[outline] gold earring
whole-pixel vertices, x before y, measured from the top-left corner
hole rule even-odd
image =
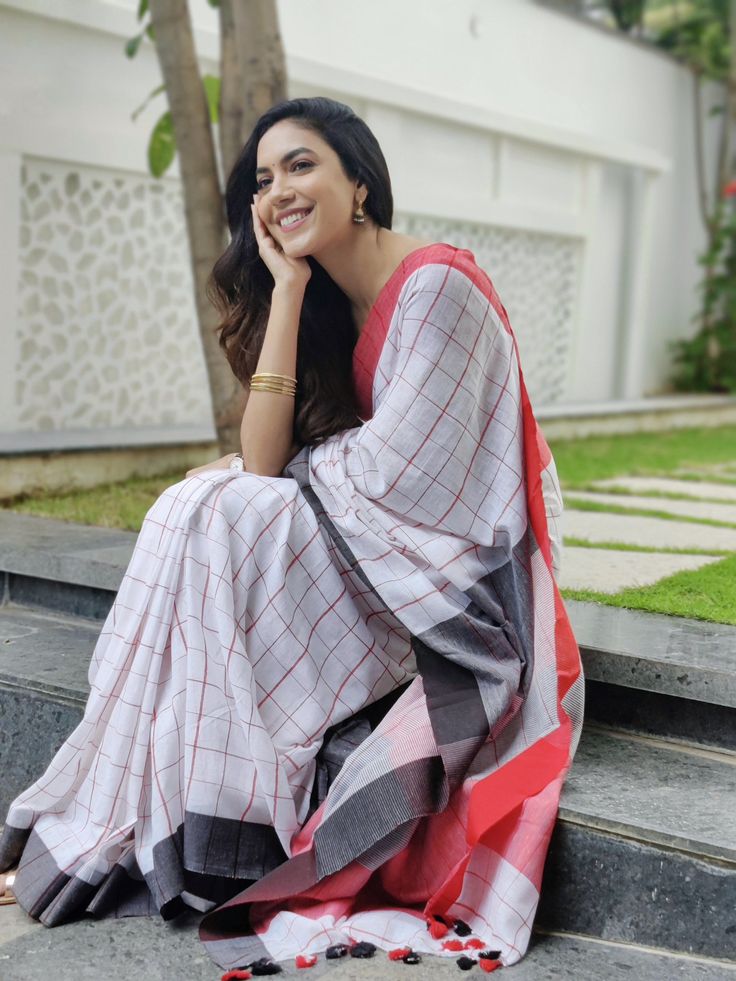
[[[353,214],[352,219],[354,223],[361,224],[365,222],[365,214],[363,208],[362,203],[359,203],[357,209]]]

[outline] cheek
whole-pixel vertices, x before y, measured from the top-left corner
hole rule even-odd
[[[258,198],[256,201],[256,211],[258,215],[265,224],[267,224],[267,209],[264,202],[262,198]]]
[[[334,192],[320,198],[319,205],[319,215],[320,225],[341,234],[350,223],[352,211],[351,202],[343,193]]]

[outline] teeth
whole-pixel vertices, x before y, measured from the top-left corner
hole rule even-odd
[[[309,212],[305,210],[304,212],[294,213],[285,217],[285,218],[280,221],[280,225],[283,227],[288,226],[304,218]]]

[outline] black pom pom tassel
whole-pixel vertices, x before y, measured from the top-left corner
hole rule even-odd
[[[467,971],[474,967],[476,963],[476,960],[467,956],[461,956],[456,962],[459,969],[463,971]]]
[[[373,957],[376,951],[376,947],[374,944],[367,942],[360,942],[355,944],[351,947],[349,952],[351,957],[363,959]]]

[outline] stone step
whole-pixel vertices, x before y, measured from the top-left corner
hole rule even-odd
[[[736,824],[732,818],[736,799],[736,753],[692,747],[587,725],[567,781],[545,871],[538,923],[550,929],[570,931],[622,942],[629,942],[736,960]]]
[[[586,718],[647,734],[660,735],[736,750],[736,626],[568,600],[566,604],[581,652],[586,680]]]
[[[9,804],[19,792],[41,775],[58,748],[81,719],[88,692],[87,669],[101,625],[99,621],[8,604],[0,607],[0,771],[4,776],[0,784],[0,819],[4,819]]]
[[[566,787],[549,863],[540,921],[545,927],[719,957],[736,956],[736,933],[725,911],[734,909],[727,897],[736,891],[736,834],[731,816],[736,795],[736,754],[587,725]],[[11,799],[41,774],[56,750],[80,719],[87,693],[87,668],[100,628],[99,622],[8,604],[0,608],[0,770],[4,776],[0,790],[0,810],[4,814]],[[724,683],[712,694],[704,674],[696,687],[695,697],[729,700]],[[721,703],[700,702],[709,711]]]
[[[135,546],[137,533],[89,526],[0,510],[0,571],[5,577],[5,598],[14,602],[25,603],[93,618],[104,619],[113,602]]]
[[[6,907],[0,917],[0,977],[6,981],[97,981],[101,978],[114,978],[118,981],[169,981],[176,977],[192,981],[218,981],[222,973],[209,958],[196,935],[200,916],[187,914],[167,923],[157,918],[137,917],[113,920],[84,920],[49,930],[31,921],[16,907]],[[692,981],[736,981],[736,965],[719,960],[597,940],[580,936],[536,933],[526,957],[513,968],[513,981]],[[421,966],[413,969],[390,961],[382,951],[371,960],[327,962],[323,956],[308,974],[312,979],[326,978],[342,981],[422,981],[459,978],[456,959],[424,957]],[[281,978],[300,977],[306,973],[286,963]],[[477,967],[473,976],[483,975]]]
[[[583,655],[586,677],[598,681],[736,708],[736,627],[568,600],[566,604]],[[127,567],[137,537],[135,533],[80,525],[0,511],[0,571],[7,575],[6,601],[100,619],[106,617]],[[76,596],[75,601],[66,606],[65,601]]]
[[[620,609],[597,604],[568,601],[567,605],[582,654],[586,678],[587,718],[649,735],[660,735],[736,750],[736,627]],[[38,753],[44,758],[73,713],[83,705],[88,693],[87,669],[102,621],[11,602],[0,607],[0,711],[6,715],[5,731],[0,737],[0,749],[12,731],[27,731],[30,721],[35,719],[33,744],[38,743]],[[23,754],[33,756],[29,743]],[[0,804],[4,792],[0,785]]]

